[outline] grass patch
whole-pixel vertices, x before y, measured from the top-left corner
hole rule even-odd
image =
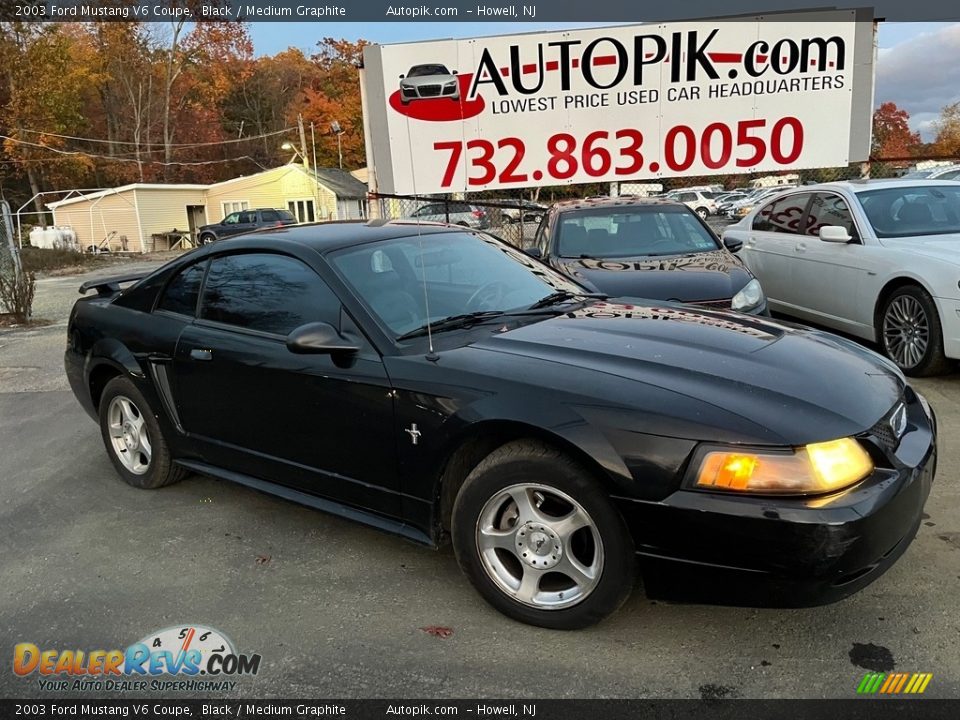
[[[20,250],[21,261],[25,271],[41,274],[71,274],[75,272],[82,272],[116,263],[123,262],[126,258],[115,257],[108,254],[90,254],[77,252],[64,249],[50,249],[26,247]]]

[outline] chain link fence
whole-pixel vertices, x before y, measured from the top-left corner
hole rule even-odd
[[[960,180],[960,158],[944,157],[915,158],[903,157],[878,159],[841,167],[809,169],[777,174],[761,173],[663,179],[639,178],[618,183],[597,183],[505,191],[489,191],[431,196],[421,196],[374,194],[370,196],[371,217],[450,223],[474,229],[483,229],[517,247],[525,248],[531,244],[543,215],[552,204],[562,200],[611,195],[655,196],[694,188],[718,197],[731,192],[748,194],[753,191],[848,180],[885,179],[930,173],[931,179]],[[711,207],[706,221],[718,230],[739,218]]]
[[[17,244],[14,235],[10,205],[5,201],[0,201],[0,255],[0,320],[8,316],[15,325],[29,322],[33,302],[35,283],[32,273],[25,272],[22,265]]]

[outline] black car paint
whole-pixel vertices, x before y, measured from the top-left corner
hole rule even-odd
[[[585,302],[553,318],[519,319],[436,336],[436,354],[427,356],[425,341],[398,348],[326,262],[324,254],[353,244],[402,235],[450,232],[448,227],[395,224],[300,226],[251,235],[189,252],[123,292],[80,298],[71,315],[65,364],[71,387],[86,411],[96,419],[96,395],[112,374],[127,374],[148,399],[180,465],[267,491],[433,545],[441,542],[450,489],[442,484],[506,439],[532,436],[555,444],[592,467],[628,523],[639,553],[655,562],[767,577],[780,584],[798,582],[826,600],[854,591],[858,582],[834,585],[847,574],[869,583],[893,549],[912,540],[935,467],[935,421],[900,374],[879,356],[837,337],[759,318],[671,303]],[[283,339],[152,310],[166,281],[185,264],[217,253],[264,249],[297,257],[314,269],[343,300],[339,331],[361,347],[354,356],[291,354]],[[691,488],[686,478],[693,455],[704,443],[791,446],[855,435],[871,449],[878,469],[860,484],[830,497],[735,497]],[[910,403],[910,430],[897,450],[883,449],[870,430],[904,396]],[[195,348],[213,348],[214,362],[201,362],[190,355]],[[405,432],[414,422],[421,434],[416,445]]]
[[[729,307],[731,300],[754,276],[734,253],[740,248],[727,248],[706,223],[682,203],[662,199],[599,197],[580,201],[559,202],[546,213],[537,232],[538,244],[534,254],[552,267],[586,286],[614,297],[632,297]],[[555,241],[557,228],[564,213],[607,208],[613,210],[638,206],[654,208],[661,206],[690,213],[716,243],[716,250],[678,255],[605,258],[601,257],[575,258],[561,255]],[[749,314],[769,315],[765,300],[760,306],[749,310]]]

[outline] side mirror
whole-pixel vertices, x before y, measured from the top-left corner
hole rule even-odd
[[[543,255],[541,249],[535,246],[525,249],[523,252],[529,256],[536,259],[542,259]]]
[[[453,70],[451,74],[456,75],[458,74],[458,71],[457,70]]]
[[[405,76],[405,74],[400,74],[399,77],[399,79],[403,79]]]
[[[825,225],[820,228],[818,233],[820,241],[835,243],[847,243],[853,238],[843,226],[835,226]]]
[[[726,248],[732,253],[737,253],[742,249],[743,245],[743,241],[731,237],[723,238],[723,243]]]
[[[290,352],[298,354],[318,354],[351,353],[357,352],[360,348],[354,341],[344,337],[330,324],[323,322],[313,322],[301,326],[295,329],[287,336],[286,345]]]

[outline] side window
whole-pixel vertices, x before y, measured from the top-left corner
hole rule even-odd
[[[813,198],[806,223],[805,235],[817,236],[821,227],[828,225],[843,226],[852,237],[858,239],[856,227],[846,202],[840,196],[830,193],[816,193]]]
[[[256,223],[256,212],[240,212],[238,222],[241,224],[249,224]]]
[[[278,212],[274,210],[262,210],[261,213],[261,220],[266,223],[269,222],[280,222],[280,216]]]
[[[799,232],[800,224],[810,197],[811,193],[796,193],[770,202],[756,215],[753,221],[753,229],[759,231],[795,234]]]
[[[232,213],[225,218],[224,217],[223,224],[234,224],[238,223],[240,217],[240,213]]]
[[[254,330],[285,336],[295,328],[309,322],[323,321],[339,327],[340,302],[334,293],[314,271],[299,260],[281,255],[256,253],[226,256],[212,259],[201,303],[201,318]]]
[[[206,265],[206,261],[190,266],[179,272],[170,282],[157,306],[157,310],[163,310],[193,317],[196,312],[201,283]]]

